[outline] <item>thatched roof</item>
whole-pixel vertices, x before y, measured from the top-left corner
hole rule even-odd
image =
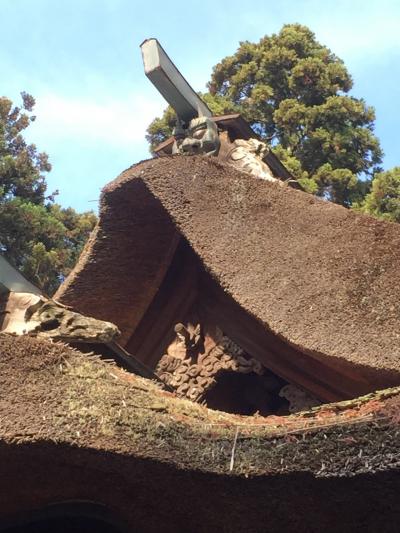
[[[123,333],[122,343],[127,343],[156,294],[170,263],[179,237],[185,238],[205,269],[228,297],[267,331],[271,332],[290,349],[306,354],[309,361],[316,360],[358,380],[360,391],[400,384],[400,229],[398,225],[377,220],[284,186],[252,178],[214,160],[202,157],[166,157],[143,162],[128,169],[104,189],[101,202],[100,221],[76,268],[55,296],[86,314],[116,323]]]
[[[241,417],[212,411],[162,391],[153,383],[120,370],[115,366],[62,345],[30,338],[0,334],[0,372],[1,390],[0,413],[0,524],[20,519],[28,512],[66,501],[92,502],[106,506],[127,526],[127,531],[264,531],[268,525],[268,531],[395,531],[398,523],[399,461],[398,418],[399,390],[390,390],[350,402],[323,406],[306,415],[283,417]]]

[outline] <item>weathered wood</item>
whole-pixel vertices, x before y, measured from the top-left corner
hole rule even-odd
[[[34,294],[38,295],[42,295],[44,293],[41,290],[29,281],[14,267],[6,260],[4,256],[0,255],[0,294],[4,292],[21,292]]]
[[[146,75],[176,112],[178,116],[182,121],[187,122],[198,116],[212,117],[212,113],[206,104],[196,93],[192,88],[173,63],[160,44],[155,38],[144,40],[141,46],[143,61]]]
[[[150,368],[155,368],[160,358],[166,351],[167,347],[175,337],[174,326],[183,320],[197,298],[197,284],[196,279],[198,268],[192,252],[188,248],[186,244],[182,239],[177,248],[172,261],[159,290],[135,331],[127,343],[126,348],[130,353],[134,353],[140,360],[145,362]]]

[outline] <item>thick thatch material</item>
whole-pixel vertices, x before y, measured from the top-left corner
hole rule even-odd
[[[128,345],[160,287],[176,250],[178,240],[183,237],[193,251],[210,279],[236,307],[245,313],[235,326],[251,319],[246,335],[272,334],[271,343],[279,344],[274,370],[282,375],[282,369],[298,365],[292,373],[294,378],[309,367],[314,383],[328,366],[331,374],[319,389],[327,389],[327,382],[337,381],[327,400],[400,384],[400,230],[398,225],[373,219],[284,186],[255,179],[211,159],[200,157],[166,157],[141,163],[130,168],[104,189],[101,202],[100,221],[76,267],[56,296],[84,313],[116,323],[123,333],[122,343]]]
[[[400,488],[398,422],[399,390],[389,390],[345,403],[324,406],[308,413],[285,417],[242,417],[215,412],[162,391],[153,383],[120,370],[115,366],[58,344],[27,337],[15,337],[0,333],[0,480],[0,525],[15,524],[41,510],[45,517],[48,506],[65,502],[92,502],[112,511],[115,518],[126,525],[126,531],[220,531],[320,532],[397,531],[399,517],[398,496]]]

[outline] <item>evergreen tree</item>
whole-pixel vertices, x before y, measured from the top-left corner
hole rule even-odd
[[[373,179],[370,193],[366,196],[364,201],[360,207],[361,211],[383,219],[400,223],[400,167],[396,167],[386,172],[377,173]]]
[[[21,92],[22,103],[20,107],[16,106],[6,97],[0,97],[0,252],[25,275],[50,295],[54,292],[62,279],[73,267],[86,240],[96,221],[95,215],[91,212],[79,214],[70,208],[64,209],[53,202],[57,191],[47,196],[45,174],[51,170],[51,166],[45,153],[39,153],[35,145],[26,143],[22,133],[36,117],[32,114],[35,101],[32,96]]]

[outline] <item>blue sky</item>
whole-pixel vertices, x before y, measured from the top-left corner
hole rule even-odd
[[[0,0],[1,31],[0,36],[0,94],[18,102],[20,91],[25,90],[36,98],[36,122],[28,129],[27,138],[49,154],[53,169],[47,179],[50,191],[59,189],[58,203],[81,210],[96,209],[101,188],[131,164],[150,156],[144,136],[146,127],[156,115],[161,114],[166,104],[144,75],[139,46],[146,37],[157,37],[187,79],[196,90],[203,90],[214,65],[227,55],[234,53],[240,40],[258,41],[263,35],[278,32],[283,24],[297,22],[307,25],[313,30],[319,40],[344,60],[354,80],[353,96],[363,97],[376,111],[376,131],[385,153],[384,168],[400,165],[399,141],[400,113],[400,6],[399,0],[296,0],[253,0],[248,3],[236,0],[137,1],[133,0]]]

